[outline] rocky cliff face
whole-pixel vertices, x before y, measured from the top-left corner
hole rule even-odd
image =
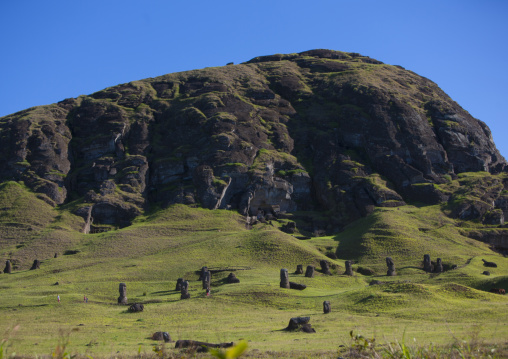
[[[199,204],[208,208],[235,209],[246,215],[255,215],[259,208],[268,211],[324,210],[331,214],[326,229],[334,230],[370,212],[377,206],[399,206],[410,200],[437,203],[448,200],[448,195],[436,186],[463,172],[482,171],[497,173],[505,171],[506,162],[494,145],[490,131],[484,123],[473,118],[432,82],[398,66],[391,66],[358,54],[324,50],[314,50],[296,54],[258,57],[243,64],[177,73],[116,86],[87,96],[65,100],[57,104],[32,108],[0,119],[0,166],[2,180],[22,180],[50,204],[59,205],[75,199],[79,201],[76,211],[89,224],[111,224],[122,227],[127,225],[154,202],[164,207],[174,203]],[[499,193],[488,205],[491,212],[506,202]]]

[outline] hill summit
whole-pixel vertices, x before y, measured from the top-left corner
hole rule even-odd
[[[399,66],[392,66],[359,54],[327,50],[312,50],[296,54],[261,56],[241,64],[175,73],[114,86],[87,96],[63,100],[56,104],[31,108],[0,119],[0,164],[2,180],[22,181],[42,199],[54,206],[74,202],[73,212],[83,218],[85,234],[94,226],[107,225],[124,227],[150,207],[159,206],[163,208],[175,203],[197,204],[210,209],[234,209],[247,216],[255,216],[260,209],[266,212],[322,211],[325,215],[309,224],[309,231],[333,232],[381,207],[397,207],[413,201],[431,204],[453,202],[452,215],[502,225],[508,210],[508,179],[498,178],[473,200],[460,197],[446,186],[461,173],[482,171],[493,174],[506,172],[507,163],[496,148],[487,125],[474,118],[446,95],[435,83]]]

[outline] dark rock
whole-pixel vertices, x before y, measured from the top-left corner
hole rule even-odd
[[[3,272],[6,273],[12,273],[12,265],[10,260],[6,260],[6,264]]]
[[[120,283],[119,286],[119,291],[118,304],[122,304],[126,305],[128,303],[126,293],[126,284],[124,283]]]
[[[295,274],[303,274],[303,265],[297,265],[297,270],[296,268]]]
[[[306,289],[307,286],[303,284],[293,283],[295,282],[289,282],[289,288],[292,289],[298,290],[302,290]]]
[[[491,273],[489,271],[486,271],[482,272],[483,275],[490,276]]]
[[[240,280],[236,277],[234,273],[231,272],[228,276],[226,280],[227,283],[232,284],[236,283],[240,283]]]
[[[315,267],[310,265],[306,267],[305,277],[312,278],[314,277],[314,273]]]
[[[328,275],[332,275],[331,271],[330,273],[329,262],[325,260],[321,260],[320,263],[322,273]]]
[[[344,275],[353,276],[352,263],[353,262],[348,260],[346,261],[345,262],[345,271]]]
[[[58,257],[58,253],[55,253],[54,256],[54,258],[57,258]]]
[[[434,273],[441,273],[445,270],[443,270],[443,266],[441,258],[437,258],[437,261],[435,266],[434,267]]]
[[[330,301],[324,301],[323,304],[323,310],[324,314],[327,314],[331,312],[331,310]]]
[[[181,291],[181,287],[184,280],[183,278],[178,278],[177,281],[175,289],[175,291]]]
[[[433,272],[433,269],[430,257],[430,255],[426,254],[424,256],[423,266],[424,264],[424,271],[429,273]]]
[[[180,299],[182,300],[185,299],[189,299],[190,297],[190,293],[189,295],[188,288],[189,284],[188,281],[183,281],[181,285],[181,295]]]
[[[135,303],[130,306],[129,305],[128,311],[131,312],[142,312],[144,310],[144,306],[143,304]]]
[[[151,339],[154,340],[158,341],[162,341],[167,342],[165,343],[171,342],[171,338],[168,332],[164,332],[160,331],[152,334]]]
[[[487,261],[483,259],[482,260],[484,264],[482,264],[486,267],[490,267],[497,268],[497,264],[493,262]]]
[[[34,259],[34,261],[31,268],[29,269],[32,270],[40,269],[40,261],[36,259],[35,261]]]
[[[387,272],[387,276],[395,276],[396,274],[395,266],[394,262],[391,257],[386,257],[386,263],[388,268]]]
[[[283,268],[283,269],[280,270],[280,287],[283,288],[289,289],[290,287],[288,274],[288,270]]]

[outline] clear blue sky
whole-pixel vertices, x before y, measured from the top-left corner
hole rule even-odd
[[[502,0],[382,0],[305,0],[237,0],[233,1],[169,0],[96,0],[80,1],[0,0],[0,117],[29,107],[57,102],[65,98],[88,94],[117,84],[173,72],[223,65],[231,61],[239,63],[260,55],[297,52],[319,48],[361,53],[387,63],[400,65],[432,80],[475,117],[484,121],[492,130],[497,147],[508,159],[508,103],[508,1]]]

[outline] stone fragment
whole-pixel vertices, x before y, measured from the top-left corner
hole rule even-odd
[[[481,274],[488,276],[490,276],[490,272],[489,271],[485,271]]]
[[[323,310],[324,314],[326,314],[330,313],[331,310],[330,301],[324,301],[323,304]]]
[[[290,288],[288,276],[288,270],[283,268],[283,269],[280,270],[280,287],[289,289]]]
[[[299,264],[301,265],[297,265],[297,270],[296,268],[295,274],[303,274],[303,265]]]
[[[305,277],[312,278],[314,277],[314,273],[315,267],[310,265],[306,267]]]
[[[31,268],[29,269],[32,270],[40,269],[40,261],[36,259],[35,261],[34,259],[34,261]]]
[[[189,284],[188,281],[183,281],[181,287],[181,299],[189,299],[190,297],[190,293],[189,295],[188,288]]]
[[[124,305],[128,303],[126,293],[126,284],[124,283],[120,283],[119,286],[119,291],[118,304],[124,304]]]
[[[320,263],[321,269],[323,274],[330,275],[332,275],[331,271],[330,273],[329,262],[325,260],[321,260]]]
[[[395,266],[394,262],[391,257],[386,257],[386,263],[388,268],[387,272],[387,276],[395,276],[396,274]]]
[[[347,260],[349,261],[345,261],[345,272],[344,274],[349,276],[353,276],[352,263],[352,261]]]
[[[424,271],[430,273],[433,271],[432,265],[430,257],[430,255],[426,254],[424,256],[423,267],[424,265]]]

